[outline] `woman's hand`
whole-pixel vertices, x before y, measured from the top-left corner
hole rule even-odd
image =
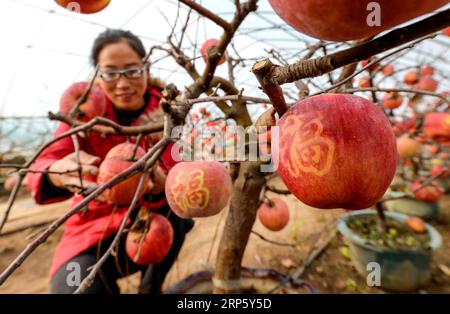
[[[84,178],[81,185],[79,166],[76,159],[76,153],[74,152],[55,162],[49,167],[49,172],[48,177],[51,183],[56,187],[68,189],[72,192],[79,192],[82,185],[85,188],[95,187],[96,183],[85,179]],[[98,173],[98,165],[101,160],[99,157],[91,155],[81,150],[78,155],[81,168],[81,176],[96,176]]]

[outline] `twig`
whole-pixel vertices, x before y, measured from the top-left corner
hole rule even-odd
[[[188,6],[192,9],[199,13],[201,15],[207,18],[213,22],[220,26],[226,31],[230,31],[231,29],[231,25],[220,17],[192,0],[178,0]]]

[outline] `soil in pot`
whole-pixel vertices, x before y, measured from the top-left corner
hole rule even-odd
[[[420,234],[416,233],[405,224],[398,221],[388,219],[386,223],[387,225],[387,232],[380,229],[378,225],[378,217],[374,216],[364,216],[351,219],[347,222],[347,226],[354,232],[367,241],[367,243],[382,248],[398,250],[430,250],[430,236],[426,233]]]

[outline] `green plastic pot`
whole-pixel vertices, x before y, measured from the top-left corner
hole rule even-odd
[[[373,269],[367,270],[367,265],[372,262],[377,262],[380,266],[380,284],[382,288],[391,291],[406,292],[416,290],[426,285],[429,281],[431,277],[431,265],[433,252],[437,250],[441,245],[442,241],[441,237],[437,230],[430,225],[426,223],[426,229],[430,237],[430,250],[396,250],[383,248],[368,244],[366,240],[356,234],[347,226],[347,222],[352,219],[356,219],[361,217],[378,215],[375,210],[363,210],[350,213],[340,218],[337,228],[344,238],[350,249],[352,262],[358,272],[366,279]],[[385,212],[387,219],[392,219],[403,222],[409,217],[403,214],[391,212]]]
[[[412,199],[404,198],[402,199],[398,199],[385,202],[386,208],[391,211],[404,214],[411,216],[415,216],[419,217],[424,220],[429,221],[433,221],[437,219],[439,211],[436,203],[427,203]]]

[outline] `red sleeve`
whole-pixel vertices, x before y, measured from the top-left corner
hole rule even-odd
[[[175,153],[175,155],[179,155],[177,147],[174,143],[169,143],[166,148],[164,152],[162,153],[159,166],[162,168],[163,172],[167,175],[170,170],[178,163],[177,158],[177,156],[173,156]]]
[[[66,191],[63,193],[48,193],[48,190],[52,188],[46,178],[46,174],[40,173],[28,173],[27,180],[28,187],[37,203],[42,204],[52,203],[68,199],[72,194]],[[71,136],[62,139],[52,144],[44,150],[31,166],[31,170],[45,171],[56,161],[75,151]],[[56,137],[69,130],[71,128],[66,124],[60,123],[53,136]]]

